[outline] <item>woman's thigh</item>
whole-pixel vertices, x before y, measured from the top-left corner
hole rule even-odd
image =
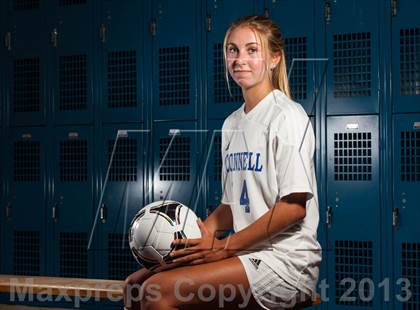
[[[227,259],[215,262],[190,266],[185,266],[155,274],[146,280],[142,286],[143,300],[148,303],[160,303],[174,307],[181,307],[186,309],[194,308],[195,305],[201,305],[199,309],[205,309],[201,306],[204,304],[211,309],[226,307],[227,308],[241,308],[252,305],[258,306],[252,295],[246,273],[240,260],[236,257],[232,257]]]

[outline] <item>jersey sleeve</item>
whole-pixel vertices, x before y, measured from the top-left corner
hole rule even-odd
[[[276,170],[276,177],[278,188],[278,192],[277,201],[290,194],[299,192],[308,194],[307,200],[313,197],[315,189],[312,188],[312,182],[313,157],[315,146],[315,140],[312,126],[306,114],[303,110],[296,109],[282,115],[280,123],[274,136],[273,147],[274,158]]]

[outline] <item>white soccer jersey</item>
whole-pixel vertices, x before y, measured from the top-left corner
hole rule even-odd
[[[230,205],[233,216],[233,223],[235,232],[243,229],[252,223],[274,206],[282,197],[295,192],[307,192],[310,198],[306,203],[306,216],[303,220],[262,245],[271,249],[255,253],[256,257],[260,254],[262,260],[271,260],[267,263],[285,280],[308,293],[314,292],[318,275],[321,258],[320,246],[317,240],[317,228],[319,220],[317,189],[313,159],[315,147],[315,140],[312,126],[307,115],[302,106],[291,100],[282,91],[274,90],[264,98],[248,113],[244,113],[244,104],[224,121],[222,132],[222,182],[223,190],[222,203]]]

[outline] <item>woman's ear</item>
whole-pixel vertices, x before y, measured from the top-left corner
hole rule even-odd
[[[279,63],[281,59],[280,53],[276,53],[271,56],[271,60],[270,69],[274,69]]]

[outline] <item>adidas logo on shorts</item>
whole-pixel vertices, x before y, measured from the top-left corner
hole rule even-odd
[[[260,259],[250,258],[249,259],[252,264],[253,264],[256,269],[258,269],[259,265],[261,261]]]

